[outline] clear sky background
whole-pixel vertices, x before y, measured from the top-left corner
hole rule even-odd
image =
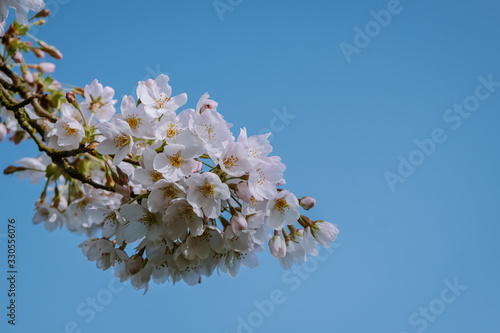
[[[181,284],[152,285],[145,296],[126,283],[122,290],[114,283],[112,271],[102,272],[83,256],[78,246],[84,239],[63,229],[51,233],[31,223],[33,208],[42,188],[1,174],[1,237],[6,233],[7,218],[17,218],[19,267],[18,326],[6,325],[6,279],[0,281],[1,331],[49,333],[76,332],[239,332],[268,332],[323,332],[356,333],[470,332],[497,333],[500,326],[500,250],[498,238],[500,233],[499,121],[500,87],[481,88],[479,106],[454,130],[459,120],[444,120],[453,104],[473,103],[479,76],[500,82],[500,3],[491,0],[457,1],[401,0],[385,28],[369,22],[375,20],[370,11],[388,10],[388,1],[362,1],[220,0],[232,9],[219,16],[211,1],[104,1],[47,0],[54,15],[36,36],[59,47],[65,58],[57,63],[55,77],[61,82],[84,86],[96,78],[115,89],[117,97],[134,92],[137,81],[168,73],[174,93],[187,92],[191,108],[206,90],[219,104],[219,110],[236,129],[245,126],[252,135],[272,127],[274,153],[284,158],[288,188],[299,196],[310,195],[318,199],[310,217],[337,223],[341,232],[332,253],[322,252],[322,261],[314,260],[302,270],[285,273],[268,252],[259,255],[261,265],[253,270],[243,268],[236,278],[214,276],[193,287]],[[384,173],[398,174],[399,156],[421,162],[415,140],[429,139],[436,128],[446,137],[404,181],[396,183],[392,192]],[[24,156],[37,156],[32,141],[15,148],[10,142],[0,143],[1,169]],[[340,46],[343,42],[355,47],[356,26],[363,31],[368,23],[370,42],[357,38],[358,46],[349,63]],[[0,239],[1,266],[4,275],[6,251],[5,237]],[[89,297],[105,303],[97,312],[87,305]],[[273,119],[285,109],[293,117],[285,123]],[[272,311],[268,307],[270,298],[279,300]],[[267,305],[262,315],[256,303]],[[457,283],[461,290],[449,286]]]

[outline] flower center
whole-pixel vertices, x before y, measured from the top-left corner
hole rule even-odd
[[[258,170],[259,176],[259,181],[258,179],[257,184],[262,186],[264,183],[266,179],[266,178],[262,170],[260,169]]]
[[[134,129],[135,129],[140,125],[142,124],[142,118],[139,118],[134,115],[127,117],[127,121],[130,127]]]
[[[179,131],[174,123],[170,123],[166,131],[166,136],[170,138],[172,138],[176,137],[179,133]]]
[[[179,151],[176,155],[172,156],[170,156],[170,161],[172,166],[176,168],[180,168],[184,160],[183,159],[180,152]]]
[[[239,157],[234,157],[234,155],[231,155],[231,156],[225,159],[224,160],[223,162],[226,168],[237,167],[238,165],[237,163],[239,159],[237,158]]]
[[[69,123],[65,123],[64,125],[64,129],[65,129],[67,135],[70,136],[75,136],[78,132],[78,130],[74,128],[71,128],[69,125]]]
[[[214,185],[211,184],[207,182],[206,182],[201,186],[199,187],[199,191],[200,190],[204,197],[213,197],[214,195]]]
[[[185,207],[182,211],[180,215],[181,215],[181,218],[185,221],[190,221],[192,218],[194,214],[193,209],[190,207]]]
[[[130,140],[128,136],[123,134],[121,135],[116,135],[113,140],[115,147],[122,147],[128,144]]]
[[[155,217],[152,213],[148,212],[145,213],[147,214],[143,216],[139,221],[140,222],[147,226],[149,226],[155,222]]]
[[[160,96],[160,98],[156,100],[157,104],[157,107],[160,109],[164,107],[164,106],[170,99],[169,97],[163,94],[160,94],[165,96]]]
[[[171,185],[169,186],[164,188],[163,193],[163,198],[165,199],[169,198],[171,199],[175,199],[178,197],[176,189]]]
[[[153,171],[150,171],[150,175],[154,182],[156,182],[162,179],[164,179],[163,174],[155,170],[151,170]]]
[[[289,206],[286,200],[287,199],[281,198],[279,199],[277,199],[275,204],[274,208],[282,214],[283,214],[286,208],[289,208]]]

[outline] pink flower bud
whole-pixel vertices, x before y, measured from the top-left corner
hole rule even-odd
[[[199,173],[202,169],[203,165],[202,162],[198,161],[197,162],[197,163],[194,173]]]
[[[13,61],[16,63],[21,63],[23,61],[23,57],[21,52],[17,51],[16,51],[12,57]]]
[[[304,196],[301,200],[300,198],[300,205],[303,209],[308,210],[314,207],[316,200],[313,198],[308,196]]]
[[[34,79],[33,74],[29,71],[28,71],[23,75],[25,80],[29,83],[33,83]]]
[[[55,64],[46,62],[43,62],[38,65],[38,70],[43,73],[53,73],[55,69]]]
[[[248,182],[244,181],[246,182],[240,182],[236,187],[236,193],[239,198],[245,202],[248,203],[251,201],[251,196],[248,185]]]
[[[45,56],[45,52],[42,51],[42,50],[34,48],[31,49],[37,58],[44,58]]]
[[[63,58],[63,56],[61,52],[53,46],[49,45],[46,43],[42,41],[38,41],[38,43],[43,51],[47,53],[54,58],[59,60]]]
[[[34,20],[34,18],[47,17],[50,15],[50,11],[46,9],[44,9],[42,10],[36,14],[33,18]]]
[[[71,104],[73,104],[77,103],[76,99],[76,95],[72,92],[68,92],[66,93],[66,97],[67,101]]]
[[[248,224],[247,221],[244,216],[239,213],[236,213],[236,214],[232,216],[230,220],[233,231],[235,234],[239,234],[242,231],[247,229],[248,228]]]

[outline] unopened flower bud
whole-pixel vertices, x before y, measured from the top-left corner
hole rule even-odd
[[[247,203],[250,202],[251,199],[251,195],[248,186],[248,182],[241,182],[237,184],[236,189],[236,193],[238,197],[242,200]]]
[[[142,268],[143,263],[143,259],[141,255],[137,254],[135,254],[131,256],[128,262],[128,269],[130,274],[133,275],[139,272]]]
[[[23,61],[23,57],[21,52],[17,51],[16,51],[12,57],[13,61],[16,63],[21,63]]]
[[[31,50],[35,55],[38,58],[44,58],[46,53],[41,50],[36,48],[32,48]]]
[[[73,105],[76,109],[79,109],[79,107],[78,103],[76,99],[76,95],[72,92],[67,92],[66,94],[66,98],[69,103]]]
[[[46,20],[42,19],[40,19],[33,23],[33,25],[44,25],[46,22]]]
[[[129,197],[130,199],[131,190],[129,186],[127,185],[123,185],[115,184],[115,188],[117,192],[118,193],[122,195],[126,201]]]
[[[198,161],[197,162],[197,163],[194,173],[199,173],[202,169],[203,165],[202,162]]]
[[[53,46],[49,45],[46,43],[42,41],[38,41],[38,43],[44,52],[48,53],[48,54],[54,58],[59,60],[63,58],[63,56],[61,52],[56,48]]]
[[[45,73],[53,73],[55,69],[55,64],[46,62],[43,62],[39,64],[38,67],[37,67],[40,72]]]
[[[28,72],[25,72],[23,76],[25,80],[29,83],[33,83],[34,79],[33,75],[30,71],[26,71]]]
[[[44,17],[48,17],[50,15],[50,11],[47,9],[43,9],[34,16],[33,19],[38,18]]]
[[[233,231],[235,234],[239,234],[240,232],[245,230],[249,227],[247,221],[243,215],[239,213],[236,213],[236,214],[232,216],[230,220]]]
[[[119,178],[119,180],[120,184],[124,184],[125,185],[129,183],[129,179],[127,174],[122,171],[119,167],[116,167]]]
[[[11,166],[6,167],[3,172],[6,175],[12,174],[18,171],[22,171],[26,169],[25,168],[13,166],[14,165],[9,165]]]
[[[311,233],[318,243],[320,243],[323,247],[328,248],[333,241],[335,241],[339,232],[338,226],[334,224],[320,220],[319,220],[314,223],[314,225],[311,229]]]
[[[276,258],[281,258],[285,257],[286,253],[286,244],[284,240],[281,236],[277,236],[275,235],[270,239],[269,244],[270,251],[272,255]]]
[[[84,97],[84,89],[79,87],[73,89],[74,93],[79,95],[83,97]]]
[[[314,198],[307,196],[305,196],[299,200],[300,204],[300,205],[303,209],[308,210],[314,207],[316,201]]]

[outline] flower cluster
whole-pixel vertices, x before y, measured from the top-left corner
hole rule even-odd
[[[236,276],[241,265],[252,268],[258,265],[256,253],[268,248],[284,269],[306,261],[307,255],[318,255],[317,244],[327,247],[335,240],[339,231],[336,225],[323,221],[313,221],[299,211],[312,209],[316,200],[307,196],[300,199],[283,187],[285,166],[279,157],[272,155],[268,135],[249,135],[243,127],[235,138],[231,126],[218,111],[218,105],[206,92],[198,101],[195,108],[186,108],[187,94],[173,94],[166,74],[137,84],[136,98],[124,95],[118,107],[113,88],[105,87],[96,80],[87,86],[66,91],[38,65],[28,65],[21,59],[22,67],[38,69],[39,74],[15,73],[10,62],[20,51],[47,52],[42,46],[34,50],[31,44],[20,48],[12,45],[14,39],[19,46],[24,26],[9,28],[3,41],[10,58],[2,58],[0,65],[2,97],[0,142],[11,132],[10,140],[17,142],[32,138],[44,154],[37,158],[25,158],[4,170],[5,174],[16,173],[19,178],[29,177],[33,184],[45,178],[46,185],[36,205],[34,224],[42,223],[50,231],[65,226],[69,231],[89,236],[80,246],[84,255],[104,271],[112,267],[121,281],[130,280],[134,287],[147,290],[150,279],[157,283],[184,281],[190,285],[199,284],[202,276],[209,277],[216,271]],[[59,51],[51,47],[53,57],[58,58]]]

